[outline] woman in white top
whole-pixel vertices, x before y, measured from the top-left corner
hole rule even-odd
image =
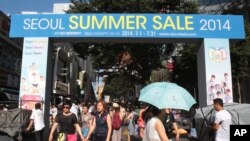
[[[163,114],[164,114],[164,110],[161,110],[154,106],[150,105],[142,115],[143,118],[146,124],[143,140],[144,141],[169,141],[169,140],[165,132],[164,126],[163,125],[160,119]]]

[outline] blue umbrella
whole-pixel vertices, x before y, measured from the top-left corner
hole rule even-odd
[[[181,109],[186,110],[188,111],[191,107],[193,105],[197,102],[195,100],[189,92],[182,87],[177,85],[178,84],[167,82],[156,82],[148,85],[141,90],[140,93],[139,101],[142,101],[153,105],[159,108],[159,109],[168,108]]]

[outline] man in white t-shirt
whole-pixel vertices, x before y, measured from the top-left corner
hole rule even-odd
[[[53,104],[51,104],[50,111],[50,115],[52,115],[52,121],[50,122],[54,122],[54,120],[58,112],[58,111],[57,107]]]
[[[212,125],[212,130],[213,128],[216,132],[216,134],[215,141],[229,141],[230,139],[230,124],[232,123],[231,114],[226,110],[224,110],[223,105],[223,100],[219,98],[217,98],[213,100],[214,102],[214,108],[216,111],[215,116],[215,120],[213,124]]]
[[[31,128],[34,123],[35,134],[36,140],[37,141],[43,141],[42,138],[45,125],[44,122],[44,116],[43,112],[41,108],[41,104],[40,103],[36,103],[35,105],[35,109],[32,110],[32,113],[30,118],[30,122],[28,128],[26,128],[26,131],[29,131]]]

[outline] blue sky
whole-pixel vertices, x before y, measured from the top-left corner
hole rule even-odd
[[[0,0],[0,10],[4,12],[5,13],[14,14],[23,11],[29,11],[46,12],[52,12],[53,10],[53,4],[56,3],[68,3],[71,1],[69,0]]]

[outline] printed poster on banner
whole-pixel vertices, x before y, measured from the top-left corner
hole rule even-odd
[[[104,95],[104,100],[106,103],[110,103],[110,96],[108,95]]]
[[[92,86],[95,94],[96,99],[98,99],[98,100],[102,98],[102,93],[104,88],[105,82],[103,81],[103,77],[99,76],[98,77],[97,75],[96,80],[95,82],[92,82]]]
[[[48,40],[48,38],[24,38],[23,52],[22,65],[21,75],[20,92],[19,98],[20,100],[20,107],[26,109],[33,109],[36,102],[43,102],[45,98],[46,75],[47,65]]]
[[[212,105],[213,103],[213,99],[218,98],[222,98],[224,103],[232,103],[233,101],[232,81],[231,70],[229,40],[227,39],[204,39],[205,49],[206,69],[207,67],[206,75],[206,79],[207,79],[206,83],[207,97],[207,105]]]

